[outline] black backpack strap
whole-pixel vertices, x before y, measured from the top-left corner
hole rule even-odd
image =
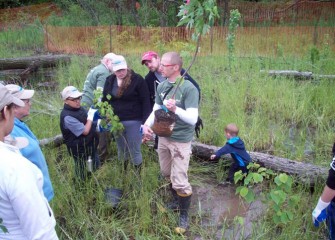
[[[164,101],[168,94],[173,88],[175,86],[171,86],[166,92],[164,95],[164,96],[162,100],[163,101]]]

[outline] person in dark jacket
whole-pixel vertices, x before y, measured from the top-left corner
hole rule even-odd
[[[129,159],[133,163],[135,167],[140,168],[142,161],[141,147],[142,137],[140,130],[141,126],[145,121],[151,112],[148,88],[143,78],[132,70],[128,68],[127,63],[123,56],[119,55],[116,55],[112,64],[114,73],[107,78],[103,90],[103,96],[102,101],[108,101],[111,105],[115,113],[119,118],[124,127],[123,133],[115,137],[118,149],[118,158],[126,163]],[[107,95],[111,96],[110,100],[107,99]]]
[[[231,123],[226,126],[224,130],[225,131],[225,135],[228,141],[227,141],[225,145],[221,148],[214,154],[210,157],[211,160],[219,158],[223,155],[228,154],[230,154],[234,161],[231,165],[228,175],[227,182],[232,183],[234,183],[234,173],[240,170],[244,173],[248,172],[247,166],[251,161],[250,155],[247,153],[243,140],[238,137],[239,130],[237,126],[235,124]]]
[[[141,63],[147,67],[149,71],[145,78],[144,78],[148,86],[149,91],[150,95],[150,99],[151,107],[153,107],[155,102],[155,95],[158,84],[166,80],[166,77],[162,76],[160,65],[161,65],[159,56],[156,52],[152,51],[148,51],[144,53],[143,52]],[[196,87],[199,92],[199,100],[201,93],[200,88],[197,82],[187,73],[186,73],[184,77],[184,79],[189,81]],[[184,74],[185,70],[183,67],[180,72],[180,76]]]
[[[335,147],[335,143],[332,150],[333,156],[328,175],[324,189],[312,213],[312,218],[314,226],[319,227],[320,224],[326,220],[326,223],[328,231],[328,239],[333,240],[335,239],[335,153],[334,151]]]
[[[86,163],[91,156],[92,160],[93,170],[97,169],[100,165],[99,158],[97,152],[97,146],[99,142],[99,138],[96,131],[97,127],[95,122],[93,120],[94,115],[97,110],[90,108],[88,112],[81,106],[81,100],[83,93],[79,92],[78,89],[72,86],[68,86],[60,93],[64,102],[64,106],[60,116],[60,126],[64,141],[67,147],[68,151],[73,157],[75,164],[75,170],[76,176],[82,180],[85,180],[90,169],[86,169]]]

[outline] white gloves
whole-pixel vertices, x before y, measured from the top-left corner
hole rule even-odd
[[[327,215],[326,210],[330,203],[331,202],[327,203],[323,201],[322,201],[321,197],[320,197],[317,205],[313,211],[312,214],[312,219],[315,226],[318,227],[319,225],[319,223],[323,222],[327,217]]]
[[[87,115],[87,120],[93,121],[94,116],[97,111],[97,109],[90,108],[87,114],[88,116]]]

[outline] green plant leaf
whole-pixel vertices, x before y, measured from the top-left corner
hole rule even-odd
[[[249,203],[253,202],[255,199],[255,195],[253,191],[249,189],[248,192],[248,193],[245,197],[246,201]]]
[[[286,213],[282,213],[284,214],[281,214],[280,219],[281,222],[285,224],[289,221],[289,218],[288,218]]]
[[[282,183],[286,183],[288,180],[288,175],[284,173],[280,173],[282,174],[279,174],[279,179]]]
[[[235,194],[240,194],[241,189],[245,186],[240,186],[236,188]]]
[[[277,191],[273,190],[271,190],[270,195],[271,200],[275,202],[278,206],[280,202],[280,197],[278,195]]]
[[[252,179],[253,177],[253,173],[252,172],[248,174],[244,180],[244,185],[248,185]]]
[[[240,190],[240,194],[244,199],[246,197],[249,191],[247,187],[243,186],[242,185],[242,189]]]
[[[259,183],[263,181],[263,176],[261,174],[257,173],[253,173],[253,178],[255,183]]]

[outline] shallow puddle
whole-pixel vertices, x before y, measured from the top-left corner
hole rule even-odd
[[[260,201],[256,201],[252,204],[248,204],[236,195],[235,196],[236,186],[234,185],[219,185],[216,181],[207,180],[197,185],[193,185],[193,193],[190,214],[193,223],[199,225],[199,227],[206,231],[206,232],[211,231],[211,239],[247,239],[252,233],[253,223],[263,214],[264,206]],[[191,234],[190,239],[195,239],[199,240],[204,238]],[[238,224],[237,217],[243,218],[243,224]]]

